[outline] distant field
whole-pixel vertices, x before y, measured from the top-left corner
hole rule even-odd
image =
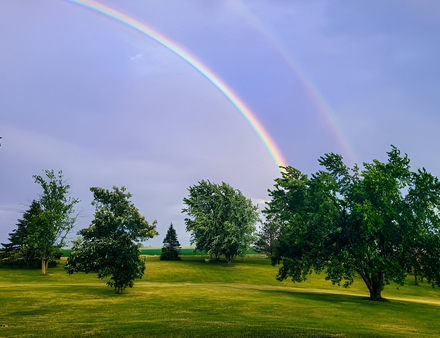
[[[40,269],[22,269],[0,268],[0,337],[77,337],[81,336],[160,337],[350,337],[440,337],[439,315],[440,311],[440,290],[424,283],[419,286],[414,285],[412,276],[408,277],[406,286],[388,285],[383,294],[389,301],[377,302],[366,300],[368,292],[362,281],[356,279],[352,288],[346,289],[331,285],[322,275],[311,275],[309,281],[295,284],[289,281],[279,282],[275,279],[277,268],[270,265],[268,260],[258,254],[234,261],[230,267],[223,262],[205,263],[205,256],[184,256],[182,261],[160,261],[159,257],[147,256],[147,269],[143,278],[135,283],[134,287],[118,295],[93,273],[68,275],[62,268],[66,258],[62,258],[62,264],[55,268],[50,268],[47,276],[42,276]]]
[[[186,256],[190,256],[207,254],[204,252],[200,252],[200,251],[196,253],[194,252],[195,248],[194,246],[183,246],[181,250],[181,255]],[[151,248],[141,248],[141,254],[144,255],[161,255],[161,251],[162,247],[153,247]]]
[[[206,255],[206,252],[199,252],[201,251],[194,252],[195,248],[194,246],[183,246],[181,251],[181,255],[184,256]],[[152,256],[157,255],[161,255],[161,251],[162,247],[153,247],[149,248],[141,248],[140,250],[142,255],[147,255]],[[69,249],[64,249],[62,251],[63,253],[63,257],[68,257],[70,254],[71,250]],[[256,254],[256,252],[252,250],[251,250],[246,254]]]

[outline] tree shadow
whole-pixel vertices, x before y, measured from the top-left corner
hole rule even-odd
[[[266,289],[260,291],[264,293],[277,294],[284,296],[298,298],[306,300],[311,300],[330,303],[345,303],[360,304],[358,303],[366,304],[370,303],[371,304],[391,303],[391,301],[387,299],[383,298],[379,300],[374,300],[364,296],[360,295],[333,293],[322,292],[310,290],[298,289],[288,289],[284,290],[278,289]]]

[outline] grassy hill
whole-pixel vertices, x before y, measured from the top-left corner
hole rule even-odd
[[[405,286],[388,285],[382,295],[388,299],[383,302],[368,301],[368,292],[362,281],[356,280],[352,288],[346,289],[333,286],[320,275],[311,275],[309,281],[295,284],[289,281],[279,282],[275,279],[278,268],[271,266],[269,261],[256,254],[236,261],[229,267],[223,262],[206,263],[203,256],[184,256],[181,262],[160,261],[158,257],[147,256],[147,270],[142,280],[137,281],[134,287],[118,295],[93,274],[80,273],[68,276],[61,265],[50,269],[47,276],[41,275],[41,270],[0,268],[0,337],[36,336],[55,337],[90,336],[168,336],[213,337],[217,336],[238,337],[286,337],[290,336],[339,337],[425,337],[440,336],[438,317],[440,313],[440,290],[425,283],[415,287],[413,280],[409,277]]]

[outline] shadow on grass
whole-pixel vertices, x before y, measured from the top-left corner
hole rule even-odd
[[[286,289],[285,290],[277,289],[261,289],[261,292],[266,293],[273,295],[277,294],[284,297],[289,297],[297,299],[310,300],[329,303],[336,304],[336,303],[369,304],[382,304],[391,303],[391,301],[387,299],[383,298],[380,300],[374,300],[364,296],[348,294],[344,294],[327,292],[323,292],[304,289]]]

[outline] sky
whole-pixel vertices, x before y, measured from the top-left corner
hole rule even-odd
[[[31,176],[44,174],[45,169],[62,170],[72,196],[81,200],[75,209],[79,214],[76,227],[68,239],[75,240],[77,231],[88,226],[93,218],[91,187],[111,188],[125,186],[133,196],[131,200],[148,222],[157,221],[158,236],[143,244],[160,247],[171,222],[175,226],[181,245],[190,245],[190,233],[185,231],[183,200],[189,194],[187,189],[203,179],[216,183],[225,182],[240,190],[262,210],[280,170],[269,149],[230,99],[206,77],[176,53],[136,29],[96,11],[68,0],[1,0],[0,5],[0,221],[0,242],[4,243],[31,202],[42,194],[42,189]],[[413,170],[423,167],[436,176],[440,176],[440,111],[440,2],[433,0],[342,1],[248,0],[104,0],[100,3],[110,6],[153,29],[194,56],[235,94],[261,123],[278,147],[287,164],[309,174],[319,170],[318,157],[330,152],[342,154],[347,165],[386,159],[392,144],[409,156]]]

